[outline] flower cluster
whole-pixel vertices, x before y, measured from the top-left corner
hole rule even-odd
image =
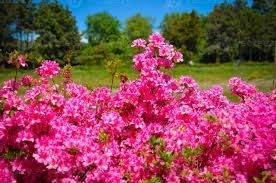
[[[232,94],[233,93],[237,95],[243,99],[250,98],[250,97],[254,97],[255,93],[256,95],[256,90],[255,86],[248,84],[244,83],[240,78],[234,77],[230,79],[229,84]]]
[[[135,40],[134,40],[131,46],[131,47],[138,48],[145,48],[147,43],[145,40],[141,39],[137,39]]]
[[[207,90],[201,90],[196,82],[191,77],[183,76],[177,80],[160,71],[161,67],[172,68],[174,63],[183,60],[182,55],[166,42],[160,34],[152,34],[148,43],[144,40],[133,41],[142,52],[134,57],[135,69],[140,71],[140,77],[133,81],[122,82],[118,90],[114,93],[108,88],[96,88],[91,91],[84,87],[69,81],[60,86],[47,81],[60,72],[56,62],[46,60],[37,71],[41,77],[36,80],[28,76],[23,77],[17,88],[28,86],[24,95],[18,95],[15,90],[9,90],[10,85],[7,81],[0,90],[0,179],[2,183],[17,182],[139,182],[238,182],[243,183],[256,181],[271,182],[275,181],[276,139],[275,108],[276,92],[264,93],[257,91],[253,86],[249,85],[237,78],[231,79],[229,84],[232,92],[241,98],[241,102],[231,102],[223,94],[223,89],[219,86],[214,86]]]
[[[15,66],[18,70],[20,66],[25,67],[27,66],[26,59],[27,58],[23,55],[21,55],[17,52],[15,52],[11,54],[8,61],[8,64],[10,64],[14,66]]]
[[[46,60],[45,60],[39,68],[38,67],[36,71],[40,76],[48,78],[52,78],[56,75],[59,74],[60,70],[59,64],[54,61]]]

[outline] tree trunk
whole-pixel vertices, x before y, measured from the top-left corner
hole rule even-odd
[[[259,59],[260,62],[261,60],[261,49],[259,49],[258,51],[259,55],[258,53]]]
[[[252,47],[249,47],[249,60],[252,61]]]
[[[216,50],[216,64],[220,64],[219,52],[220,51]]]

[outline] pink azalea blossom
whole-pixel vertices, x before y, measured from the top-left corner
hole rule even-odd
[[[147,43],[145,40],[141,39],[137,39],[133,41],[131,47],[141,48],[145,48]]]
[[[20,85],[25,86],[30,86],[35,85],[37,81],[36,80],[36,79],[28,75],[27,75],[25,76],[24,76],[21,78]]]
[[[21,54],[19,57],[18,55],[18,60],[19,64],[23,67],[26,67],[27,65],[26,60]]]
[[[45,60],[40,67],[36,69],[36,71],[40,76],[48,78],[52,78],[60,72],[60,68],[58,63],[54,61],[46,60]]]
[[[223,88],[219,86],[214,86],[209,89],[202,90],[194,79],[188,76],[181,76],[178,80],[164,73],[162,69],[172,69],[175,63],[184,59],[181,53],[176,51],[172,45],[167,44],[161,35],[155,33],[150,36],[148,44],[141,40],[134,44],[145,47],[142,52],[133,57],[134,68],[140,72],[140,78],[122,83],[116,92],[108,88],[96,88],[91,91],[85,87],[73,82],[61,85],[52,83],[48,80],[58,74],[60,69],[57,63],[53,61],[46,61],[36,70],[40,77],[36,80],[30,76],[22,77],[20,84],[16,83],[14,89],[13,80],[6,81],[0,89],[0,182],[62,182],[67,183],[88,182],[219,182],[253,182],[256,177],[260,179],[266,175],[266,182],[273,182],[273,177],[276,171],[275,166],[276,139],[275,132],[276,107],[275,100],[276,92],[264,93],[257,90],[254,86],[243,81],[239,78],[230,78],[229,85],[232,93],[243,99],[239,102],[232,102],[223,95]],[[29,86],[24,94],[19,94],[13,90],[23,86]]]
[[[17,58],[11,57],[9,58],[8,63],[9,64],[14,65],[17,69],[21,66],[24,67],[28,66],[26,62],[26,60],[25,56],[21,55],[17,56],[15,57]]]

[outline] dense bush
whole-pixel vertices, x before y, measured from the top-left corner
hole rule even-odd
[[[109,45],[107,43],[103,43],[93,47],[89,46],[89,45],[85,47],[82,51],[80,56],[77,59],[77,63],[83,65],[95,65],[93,64],[100,65],[104,63],[104,61],[105,61],[111,58],[113,54],[111,50]]]
[[[108,88],[97,88],[92,91],[69,80],[61,85],[52,84],[53,77],[59,73],[60,69],[55,61],[46,61],[35,71],[41,76],[37,79],[25,75],[20,81],[12,80],[5,82],[0,91],[0,182],[142,182],[248,182],[275,181],[275,127],[276,112],[275,91],[268,93],[258,92],[254,86],[245,83],[238,78],[232,78],[229,83],[232,93],[238,95],[242,101],[235,103],[229,101],[223,94],[223,90],[219,85],[207,90],[201,90],[196,82],[188,76],[183,76],[176,80],[160,71],[161,66],[170,70],[175,62],[182,61],[182,56],[158,34],[152,34],[149,39],[149,44],[144,40],[139,39],[133,42],[133,47],[138,47],[142,52],[134,57],[135,69],[140,71],[140,78],[136,80],[122,83],[120,87],[115,93]],[[25,66],[24,60],[15,59],[13,64]],[[23,95],[18,94],[18,89],[26,86],[27,90]],[[68,78],[68,72],[63,72],[63,76]]]

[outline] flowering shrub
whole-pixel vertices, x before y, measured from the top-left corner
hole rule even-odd
[[[56,75],[59,74],[60,70],[59,64],[54,61],[46,60],[45,60],[40,67],[36,69],[36,71],[41,77],[45,77],[52,78]]]
[[[149,39],[149,43],[143,40],[134,41],[133,46],[144,50],[134,57],[134,68],[140,72],[140,78],[133,81],[123,82],[115,93],[108,88],[97,88],[91,91],[70,81],[58,85],[49,81],[61,70],[54,61],[46,61],[36,70],[41,77],[35,79],[29,76],[24,77],[14,87],[10,84],[17,81],[5,82],[0,91],[0,182],[142,182],[234,182],[238,183],[253,182],[271,182],[275,181],[276,126],[275,122],[276,116],[276,92],[268,93],[259,92],[252,86],[245,83],[238,78],[231,79],[229,84],[232,92],[240,97],[241,101],[237,103],[229,101],[223,94],[223,90],[219,85],[207,90],[201,90],[196,82],[188,76],[183,76],[176,80],[160,71],[161,67],[168,69],[172,68],[175,62],[183,61],[182,55],[166,42],[160,34],[152,34]],[[18,95],[17,90],[21,87],[28,87],[24,95]]]

